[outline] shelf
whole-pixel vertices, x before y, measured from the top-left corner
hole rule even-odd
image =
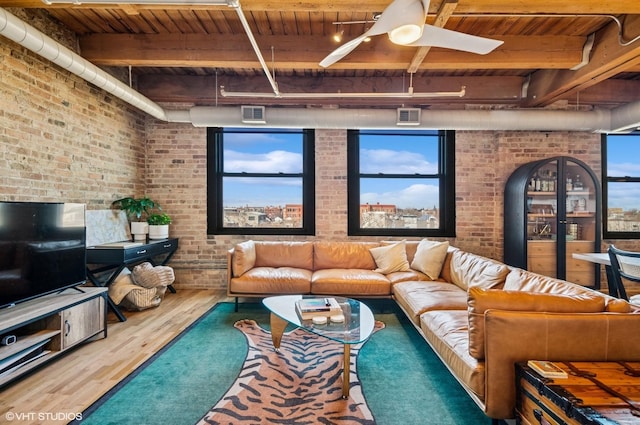
[[[24,350],[41,342],[50,339],[55,336],[61,334],[61,330],[41,330],[43,331],[36,332],[30,335],[18,337],[17,341],[13,344],[6,346],[0,348],[0,361],[1,361]]]
[[[557,192],[541,191],[535,191],[533,192],[529,191],[528,193],[527,191],[527,196],[540,196],[544,195],[547,196],[551,196],[555,197],[557,194]]]
[[[55,358],[80,343],[88,340],[101,333],[106,337],[107,333],[106,306],[107,288],[79,287],[74,289],[67,289],[60,293],[41,296],[0,310],[0,335],[14,335],[17,339],[15,343],[5,346],[0,346],[0,389],[4,387],[14,380]]]

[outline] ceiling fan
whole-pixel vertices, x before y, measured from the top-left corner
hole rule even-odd
[[[356,48],[368,37],[387,33],[393,43],[405,46],[429,46],[453,49],[480,54],[487,54],[502,44],[502,41],[475,36],[430,25],[425,22],[431,0],[394,0],[382,13],[371,27],[361,35],[340,46],[320,62],[320,66],[328,67],[340,60]]]

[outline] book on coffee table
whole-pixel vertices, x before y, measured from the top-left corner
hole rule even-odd
[[[342,310],[335,298],[319,298],[304,298],[296,301],[296,311],[302,320],[309,320],[316,316],[330,316],[338,314],[342,314]]]

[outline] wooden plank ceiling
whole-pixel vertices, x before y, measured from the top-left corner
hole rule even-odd
[[[39,0],[0,0],[0,6],[44,9],[78,35],[81,55],[95,64],[125,75],[131,73],[134,86],[151,99],[160,102],[185,102],[197,105],[247,104],[297,106],[464,108],[469,107],[541,107],[560,101],[577,106],[612,107],[640,99],[640,0],[432,0],[426,22],[449,29],[504,41],[503,45],[487,55],[478,55],[449,49],[405,47],[392,44],[384,34],[362,44],[342,60],[325,69],[318,64],[326,55],[339,46],[331,37],[342,30],[343,42],[360,35],[371,25],[374,17],[387,7],[391,0],[370,0],[358,1],[240,0],[240,6],[263,57],[269,76],[276,82],[280,93],[373,93],[406,92],[411,88],[416,92],[466,91],[463,97],[429,98],[269,98],[233,98],[221,96],[220,90],[248,93],[273,93],[269,80],[254,51],[236,9],[226,6],[115,4],[47,5]]]

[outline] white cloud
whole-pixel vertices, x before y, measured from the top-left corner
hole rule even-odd
[[[638,163],[624,162],[626,163],[609,163],[607,166],[607,174],[610,176],[615,176],[619,177],[624,176],[640,176],[640,164]]]
[[[400,151],[388,149],[362,149],[360,161],[361,165],[360,173],[401,173],[412,174],[416,173],[429,174],[433,174],[437,173],[437,163],[430,163],[421,153],[406,151]]]
[[[275,150],[263,153],[253,153],[241,152],[233,150],[225,150],[224,155],[225,160],[224,162],[225,172],[273,173],[283,172],[284,173],[298,173],[302,171],[302,154],[281,150]]]
[[[608,200],[608,206],[612,208],[622,208],[626,210],[636,209],[640,209],[640,183],[609,183]]]
[[[360,198],[362,204],[368,203],[373,204],[379,203],[384,204],[393,204],[400,208],[431,208],[439,205],[439,191],[437,186],[421,184],[414,184],[398,191],[386,192],[372,192],[362,193]]]

